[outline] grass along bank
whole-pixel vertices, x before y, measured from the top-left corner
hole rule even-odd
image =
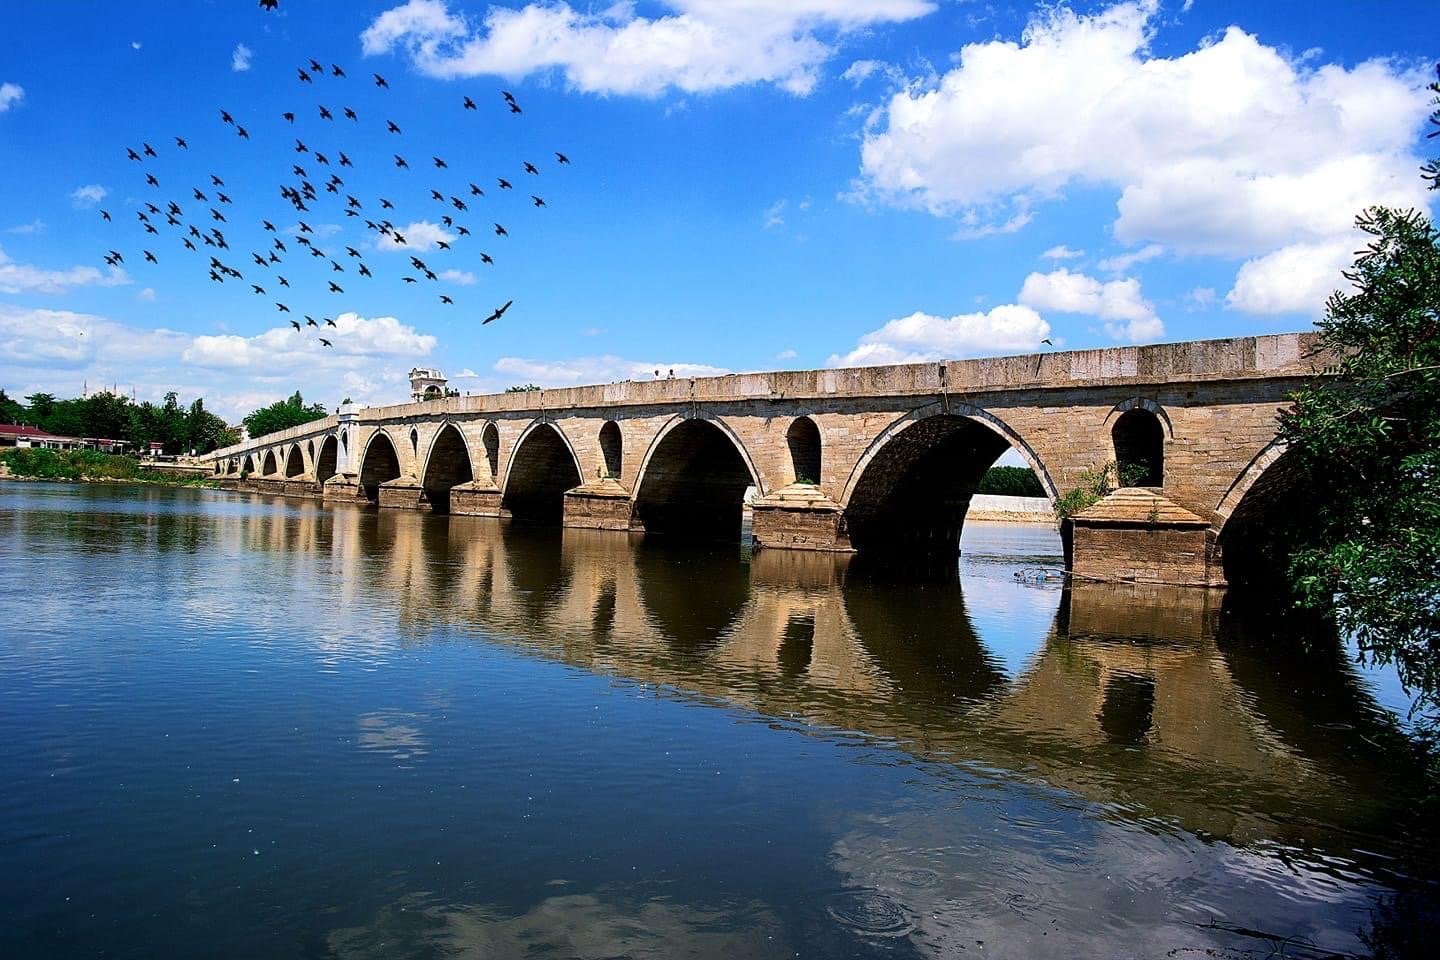
[[[179,486],[212,487],[216,484],[210,477],[154,470],[142,467],[134,457],[107,454],[91,450],[70,450],[62,451],[34,448],[18,448],[0,451],[0,464],[7,466],[9,475],[13,478],[64,481],[120,482],[151,483]]]

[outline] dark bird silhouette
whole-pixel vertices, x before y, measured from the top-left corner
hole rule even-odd
[[[221,187],[225,186],[224,181],[214,174],[210,175],[211,181],[213,186],[217,187]]]
[[[509,300],[502,306],[493,311],[492,314],[482,321],[482,324],[487,324],[502,317],[509,308],[513,304],[513,300]]]
[[[442,294],[439,298],[442,303],[446,304],[453,305],[454,302],[452,298],[447,295]]]
[[[124,263],[124,256],[119,252],[113,249],[109,251],[110,256],[118,263]]]
[[[295,176],[303,177],[307,176],[306,172],[303,167],[296,165],[292,165],[292,171]]]
[[[393,121],[387,119],[387,131],[393,134],[400,134],[402,129]]]
[[[263,287],[256,285],[252,284],[252,289],[256,295],[264,295],[265,291]]]
[[[450,250],[451,248],[450,244],[444,241],[437,240],[436,243],[437,248],[444,250]]]
[[[262,220],[262,224],[265,230],[271,232],[276,232],[275,226],[270,221],[266,220]]]
[[[304,153],[309,152],[309,148],[301,141],[297,138],[295,146],[295,152],[300,153]]]
[[[531,195],[532,200],[535,207],[542,207],[546,206],[545,201],[540,197],[535,195]]]
[[[337,262],[331,259],[332,268],[332,272],[345,272],[343,266]]]
[[[492,257],[487,253],[481,252],[481,259],[483,263],[493,265],[494,261]]]
[[[158,265],[158,261],[154,254],[147,250],[144,251],[144,259],[149,262],[154,263]]]
[[[515,103],[515,98],[512,93],[507,90],[501,90],[502,96],[508,103]]]
[[[329,165],[328,157],[322,153],[316,152],[314,155],[316,162],[321,165]]]
[[[283,287],[291,287],[288,281],[284,276],[278,277],[279,284]]]
[[[381,205],[382,209],[394,209],[392,202],[387,199],[382,197],[381,200]]]
[[[341,78],[347,77],[345,72],[339,65],[331,63],[332,77]]]
[[[570,164],[570,159],[564,154],[556,151],[555,155],[559,164]]]
[[[183,243],[186,248],[194,252],[197,249],[191,240],[187,237],[183,239]]]
[[[478,110],[476,103],[468,95],[463,98],[463,108],[469,110]]]
[[[252,256],[253,261],[258,265],[263,267],[268,265],[268,261],[258,253],[253,253]]]
[[[484,194],[483,190],[474,183],[470,183],[469,185],[471,196],[483,196]]]
[[[312,72],[317,75],[323,75],[324,71],[324,66],[312,58],[309,62],[309,65]]]
[[[463,237],[471,235],[469,229],[462,225],[456,227],[457,233],[458,235]]]
[[[346,154],[342,150],[339,154],[339,164],[343,167],[353,167],[353,164]]]
[[[522,109],[520,108],[518,104],[512,101],[510,104],[510,112],[513,114],[519,114],[523,113]]]
[[[321,344],[327,347],[334,347],[331,341],[327,339],[322,337],[323,338],[317,338]]]
[[[183,138],[178,136],[174,138],[177,147],[181,149],[188,149],[188,145],[187,141]]]
[[[464,211],[468,211],[468,206],[464,201],[457,197],[451,196],[450,199],[452,204],[457,210]]]
[[[234,124],[234,119],[226,110],[221,110],[220,113],[222,121],[227,124]]]
[[[211,208],[212,220],[219,222],[226,222],[225,217],[219,211]]]
[[[241,138],[249,140],[249,135],[247,130],[242,126],[237,126],[237,135]]]
[[[440,191],[432,189],[431,194],[432,199],[440,202],[444,202],[445,198],[443,194]]]
[[[278,9],[278,0],[259,0],[259,7],[272,12]]]
[[[409,165],[404,159],[404,158],[397,154],[395,157],[395,164],[397,168],[409,169]]]
[[[305,222],[301,221],[298,224],[301,233],[313,233],[313,229],[308,226]]]
[[[512,184],[508,181],[503,178],[498,178],[498,183],[501,189],[513,189]]]
[[[375,85],[382,88],[388,88],[388,84],[384,77],[377,73],[373,74]]]
[[[418,282],[416,278],[409,276],[402,277],[404,282],[409,283],[414,283]]]
[[[107,222],[113,222],[111,214],[109,212],[102,209],[101,211],[102,219]]]
[[[358,268],[359,275],[366,277],[372,277],[373,275],[366,265],[362,262]]]
[[[449,167],[443,159],[436,157],[432,157],[434,164],[437,169],[445,169]]]
[[[282,252],[288,252],[286,247],[282,241],[277,237],[274,241],[273,247]]]
[[[1052,340],[1048,338],[1043,338],[1040,342],[1044,344],[1053,346]]]
[[[127,148],[127,155],[130,160],[135,161],[142,161],[142,157],[132,148]]]
[[[319,114],[322,119],[329,120],[333,120],[333,116],[329,110],[323,105],[319,105]]]
[[[418,270],[424,271],[428,268],[425,263],[417,257],[412,255],[410,259],[411,264]]]
[[[539,171],[532,162],[527,161],[523,163],[525,171],[529,174],[538,175]]]
[[[348,255],[354,258],[360,258],[361,256],[360,252],[354,248],[347,246],[346,249]]]
[[[146,156],[153,157],[157,157],[157,155],[153,148],[147,143],[142,143],[143,152]]]
[[[343,112],[346,118],[352,121],[357,121],[358,117],[353,109],[349,107],[345,107]]]
[[[308,315],[305,315],[305,319],[307,326],[318,327],[318,325],[314,318]]]
[[[441,218],[443,224],[447,227],[453,226],[453,219],[449,215],[445,215]]]
[[[287,111],[282,114],[283,119],[293,124],[295,119],[295,113]]]
[[[302,328],[299,322],[292,319],[289,321],[292,326],[297,331],[301,331]]]
[[[392,232],[391,236],[394,243],[398,245],[406,245],[406,241],[404,236],[398,232]]]
[[[347,206],[354,209],[362,209],[363,207],[362,203],[352,195],[347,195]]]
[[[147,222],[145,225],[145,232],[152,234],[158,234],[158,230],[151,224]]]
[[[495,235],[504,237],[508,236],[508,232],[500,223],[495,223]]]
[[[337,326],[334,320],[330,318],[324,318],[324,323],[332,327],[336,327]]]
[[[337,284],[330,280],[329,285],[329,292],[334,293],[344,293],[343,289]]]
[[[221,203],[230,204],[231,202],[230,198],[226,194],[222,192],[217,192],[217,201]]]
[[[300,81],[307,83],[313,83],[311,76],[303,69],[297,67],[297,74]]]
[[[277,302],[276,304],[278,312],[283,312],[287,313],[290,312],[289,308],[285,304]],[[298,323],[295,324],[297,330],[300,328]]]
[[[215,282],[223,283],[224,279],[212,269],[209,274],[210,279]]]
[[[152,174],[146,174],[146,182],[150,185],[155,187],[159,187],[159,182],[157,178]]]

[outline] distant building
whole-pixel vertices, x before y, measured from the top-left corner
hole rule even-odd
[[[440,370],[432,368],[417,368],[412,369],[409,374],[412,391],[412,400],[417,402],[444,398],[450,393],[447,389],[448,380]]]
[[[27,448],[65,450],[74,449],[91,449],[108,453],[124,453],[131,445],[128,441],[105,438],[81,438],[56,435],[37,427],[13,424],[0,424],[0,448]]]

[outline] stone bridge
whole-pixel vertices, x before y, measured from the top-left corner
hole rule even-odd
[[[1068,560],[1080,577],[1213,585],[1225,583],[1224,547],[1255,522],[1267,499],[1259,482],[1283,452],[1275,440],[1277,408],[1324,363],[1312,354],[1313,333],[874,367],[626,382],[362,408],[346,406],[333,416],[217,451],[205,458],[224,486],[262,492],[588,528],[739,539],[747,490],[753,501],[752,536],[759,547],[918,557],[954,556],[970,499],[987,468],[1012,447],[1028,463],[1051,500],[1086,485],[1108,464],[1121,489],[1065,525]]]

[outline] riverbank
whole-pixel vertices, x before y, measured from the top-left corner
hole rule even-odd
[[[1012,523],[1041,524],[1055,525],[1056,515],[1048,498],[982,494],[972,496],[966,519]]]
[[[89,450],[60,451],[34,448],[18,448],[0,451],[0,479],[17,480],[41,480],[71,482],[134,483],[195,487],[213,487],[217,484],[209,476],[157,470],[142,466],[134,457],[111,455]]]

